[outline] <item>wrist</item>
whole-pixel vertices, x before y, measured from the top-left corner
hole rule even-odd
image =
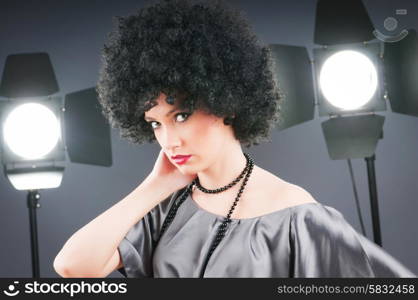
[[[137,190],[144,194],[148,195],[149,199],[151,199],[155,200],[157,204],[164,199],[174,192],[163,180],[151,175],[149,175],[137,188]]]

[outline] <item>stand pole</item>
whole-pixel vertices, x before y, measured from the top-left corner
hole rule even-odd
[[[370,157],[366,157],[365,159],[367,166],[368,178],[369,190],[370,200],[372,219],[374,239],[375,243],[382,247],[382,243],[380,227],[379,213],[378,204],[378,200],[376,184],[375,169],[374,160],[375,162],[375,153]]]
[[[40,195],[37,190],[29,190],[27,197],[27,205],[29,210],[30,226],[31,244],[32,266],[32,272],[33,278],[40,278],[39,258],[38,249],[37,223],[36,214],[36,209],[40,207],[39,201]]]

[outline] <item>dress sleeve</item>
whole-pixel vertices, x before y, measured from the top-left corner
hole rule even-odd
[[[153,277],[153,267],[152,260],[155,244],[158,238],[162,224],[172,204],[182,190],[182,189],[172,194],[153,208],[140,220],[132,227],[130,229],[121,242],[118,247],[119,253],[124,266],[117,270],[125,277],[131,278],[146,277]]]
[[[290,225],[290,246],[291,250],[290,267],[290,277],[297,277],[410,277],[418,277],[382,248],[359,233],[348,223],[340,212],[333,208],[319,203],[310,205],[304,205],[292,210]]]

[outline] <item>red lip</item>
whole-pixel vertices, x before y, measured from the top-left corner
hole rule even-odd
[[[171,158],[176,162],[174,163],[181,165],[187,162],[188,160],[191,156],[192,155],[179,155],[175,156]]]
[[[175,156],[171,156],[172,159],[180,159],[192,156],[190,155],[177,155]]]

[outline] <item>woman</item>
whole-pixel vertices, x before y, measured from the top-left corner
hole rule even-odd
[[[281,179],[256,165],[251,157],[242,151],[242,143],[248,147],[268,137],[270,131],[279,120],[281,98],[271,72],[271,61],[268,48],[260,45],[244,19],[239,13],[219,2],[200,3],[184,0],[162,1],[142,9],[136,14],[119,20],[118,29],[112,33],[104,50],[104,62],[98,87],[103,112],[114,128],[119,128],[123,137],[134,143],[158,141],[161,150],[151,173],[133,192],[78,231],[69,239],[54,261],[54,267],[59,274],[66,277],[104,277],[117,269],[126,277],[405,277],[416,276],[382,249],[355,231],[337,210],[319,203],[304,189]]]

